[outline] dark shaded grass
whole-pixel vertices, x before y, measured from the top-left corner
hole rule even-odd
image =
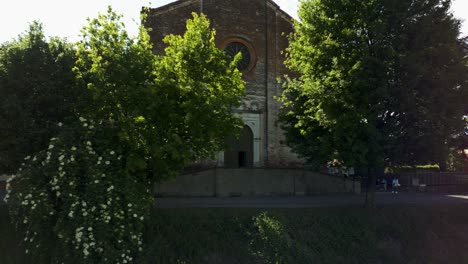
[[[468,263],[468,205],[453,205],[421,206],[394,206],[377,209],[373,217],[368,217],[365,210],[358,207],[296,209],[155,209],[146,234],[147,245],[137,263],[304,263]],[[9,222],[6,207],[0,207],[0,263],[27,263],[18,244],[21,239],[15,235],[14,228]]]

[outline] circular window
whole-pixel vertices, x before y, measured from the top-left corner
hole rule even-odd
[[[224,49],[226,53],[232,57],[233,57],[239,53],[241,53],[241,57],[237,64],[237,68],[241,71],[242,71],[246,70],[249,66],[251,62],[251,55],[248,48],[246,46],[239,42],[231,42]]]
[[[233,57],[240,53],[241,53],[241,57],[237,64],[237,68],[241,71],[246,72],[250,71],[253,67],[255,63],[255,52],[252,45],[251,46],[248,42],[241,38],[234,37],[229,39],[225,40],[221,47],[229,56]]]

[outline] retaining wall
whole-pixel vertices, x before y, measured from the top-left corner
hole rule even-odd
[[[190,174],[182,175],[172,180],[162,183],[155,184],[155,192],[157,196],[170,197],[211,197],[215,196],[219,197],[240,196],[283,196],[306,195],[347,193],[361,193],[361,186],[360,182],[310,171],[299,169],[221,169],[219,168]]]

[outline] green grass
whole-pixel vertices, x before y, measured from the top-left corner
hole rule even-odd
[[[367,217],[365,211],[359,207],[351,208],[281,209],[274,210],[248,209],[158,209],[154,210],[151,223],[146,234],[147,245],[138,263],[334,263],[468,263],[468,205],[438,205],[433,207],[425,206],[388,207],[377,209],[373,218]],[[0,264],[25,263],[20,249],[17,245],[20,239],[16,236],[6,214],[6,210],[3,206],[0,210]]]

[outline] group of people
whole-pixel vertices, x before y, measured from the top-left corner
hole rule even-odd
[[[396,177],[394,177],[391,184],[392,188],[392,193],[396,194],[398,193],[398,189],[400,186],[399,179]],[[379,190],[382,190],[387,191],[387,181],[385,178],[381,178],[377,184]]]

